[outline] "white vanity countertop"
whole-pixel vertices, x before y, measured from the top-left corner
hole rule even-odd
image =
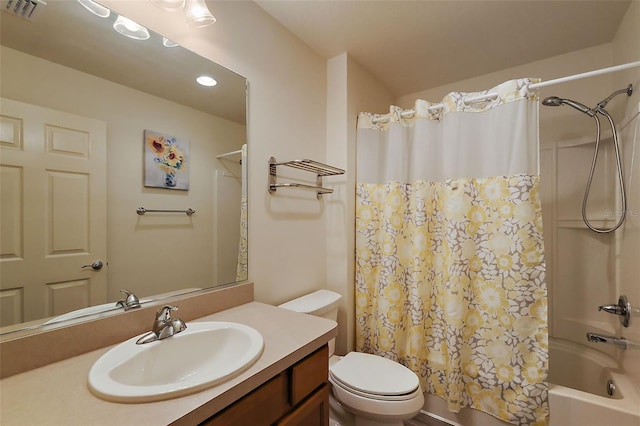
[[[246,394],[326,343],[337,334],[337,324],[332,321],[293,312],[257,302],[252,302],[201,318],[197,321],[227,321],[241,323],[254,328],[262,334],[265,345],[263,353],[253,366],[238,376],[224,383],[187,396],[158,402],[134,404],[112,403],[98,398],[89,391],[87,384],[88,373],[93,363],[112,347],[108,347],[0,380],[0,422],[3,426],[44,425],[134,425],[197,424]]]

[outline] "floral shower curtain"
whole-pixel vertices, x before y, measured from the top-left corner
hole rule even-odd
[[[391,106],[390,122],[376,125],[373,114],[363,113],[359,115],[357,140],[356,251],[356,348],[401,362],[418,374],[423,390],[444,398],[453,412],[470,406],[514,424],[546,424],[548,416],[546,376],[548,363],[547,307],[538,166],[538,101],[526,89],[530,79],[511,80],[482,93],[451,93],[443,99],[444,108],[434,113],[428,110],[429,102],[417,100],[413,119],[401,118],[401,108]],[[462,98],[491,92],[499,94],[498,99],[466,105]]]
[[[247,151],[247,144],[243,144],[241,156],[241,194],[240,217],[240,234],[238,252],[238,258],[236,274],[236,281],[248,280],[248,207],[247,186],[248,182]]]

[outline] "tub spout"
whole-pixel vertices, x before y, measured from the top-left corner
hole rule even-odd
[[[613,344],[619,348],[624,350],[627,349],[627,343],[626,339],[622,338],[618,338],[614,336],[608,336],[589,332],[586,334],[588,342],[597,343],[604,343]]]

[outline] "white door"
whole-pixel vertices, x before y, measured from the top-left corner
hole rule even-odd
[[[0,310],[2,326],[53,316],[92,305],[106,302],[106,123],[96,120],[7,99],[0,98]],[[96,261],[104,262],[102,268],[83,267]]]

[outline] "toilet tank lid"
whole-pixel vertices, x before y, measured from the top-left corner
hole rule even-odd
[[[279,307],[293,311],[315,315],[321,315],[337,307],[341,299],[341,295],[335,292],[323,289],[292,300],[283,304],[279,305]]]

